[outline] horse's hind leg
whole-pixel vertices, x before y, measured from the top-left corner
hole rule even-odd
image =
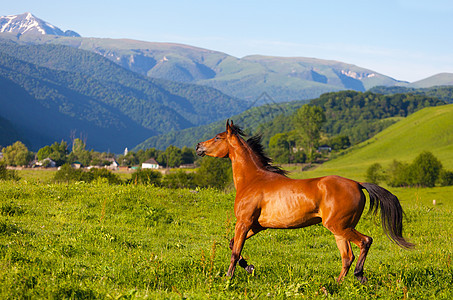
[[[336,242],[342,258],[342,269],[340,274],[336,282],[340,282],[347,274],[353,261],[354,261],[354,255],[351,248],[350,242],[341,236],[335,235]]]
[[[366,258],[370,247],[373,241],[371,237],[364,235],[352,228],[344,230],[342,237],[354,243],[360,248],[360,252],[359,256],[354,273],[356,277],[361,283],[365,283],[367,280],[364,274],[363,269]]]

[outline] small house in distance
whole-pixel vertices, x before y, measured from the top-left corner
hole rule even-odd
[[[106,161],[109,162],[110,162],[110,164],[105,166],[107,169],[112,170],[117,170],[119,169],[119,165],[118,162],[114,159],[116,158],[107,158]]]
[[[78,169],[82,168],[82,163],[78,161],[74,161],[71,165],[74,169]]]
[[[151,158],[144,162],[143,161],[141,168],[144,169],[158,169],[162,167],[158,164],[158,162],[153,158]]]

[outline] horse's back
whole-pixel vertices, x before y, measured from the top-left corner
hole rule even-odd
[[[273,228],[290,228],[303,227],[330,220],[334,216],[352,216],[350,222],[354,223],[360,216],[363,210],[364,203],[364,199],[360,184],[355,181],[339,176],[327,176],[318,178],[306,179],[273,178],[268,181],[262,181],[262,192],[259,206],[261,211],[259,219],[260,224],[264,227]]]

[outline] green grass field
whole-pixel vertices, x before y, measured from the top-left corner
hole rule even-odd
[[[209,189],[196,191],[163,189],[150,186],[111,186],[104,184],[46,184],[23,180],[19,182],[0,182],[0,299],[32,298],[79,299],[102,298],[127,299],[136,298],[199,299],[326,298],[346,299],[381,298],[451,298],[453,279],[453,240],[451,232],[453,202],[451,198],[453,187],[426,189],[392,189],[400,198],[406,213],[405,235],[418,246],[414,251],[403,250],[389,241],[373,218],[364,215],[357,229],[375,238],[365,266],[368,283],[362,286],[350,273],[341,285],[335,282],[341,267],[340,257],[332,234],[319,225],[297,230],[268,230],[247,241],[243,254],[256,268],[256,275],[249,275],[239,267],[233,280],[226,280],[225,275],[230,259],[229,240],[232,236],[235,221],[232,210],[234,195]],[[433,206],[432,199],[437,199],[437,205]]]
[[[234,193],[225,193],[210,189],[192,190],[183,189],[175,190],[139,185],[108,185],[101,181],[93,183],[51,184],[52,172],[22,171],[18,173],[23,179],[17,182],[0,182],[0,299],[44,298],[49,299],[275,299],[302,298],[362,299],[453,299],[453,237],[451,229],[453,222],[453,187],[417,188],[390,188],[400,199],[405,212],[404,235],[418,246],[412,251],[404,250],[391,243],[383,232],[378,220],[364,213],[357,230],[374,238],[365,266],[368,283],[362,286],[350,273],[340,285],[335,280],[341,270],[341,260],[333,235],[320,225],[294,230],[267,230],[246,242],[243,254],[256,268],[255,275],[250,275],[238,267],[233,280],[225,278],[231,255],[228,243],[233,234],[235,220],[233,212]],[[393,125],[369,141],[310,172],[294,172],[291,176],[302,178],[336,174],[364,181],[366,168],[374,162],[385,164],[395,159],[409,162],[423,150],[432,151],[442,162],[447,169],[453,169],[452,145],[453,129],[453,105],[425,109]],[[353,245],[353,250],[358,258],[358,248]]]

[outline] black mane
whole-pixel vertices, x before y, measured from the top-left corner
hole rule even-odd
[[[268,171],[286,176],[288,172],[277,166],[272,165],[273,160],[265,154],[263,145],[261,144],[262,136],[260,135],[255,135],[246,140],[248,145],[252,150],[258,157],[264,168]],[[236,125],[232,125],[231,128],[234,133],[241,136],[246,136],[242,129]]]

